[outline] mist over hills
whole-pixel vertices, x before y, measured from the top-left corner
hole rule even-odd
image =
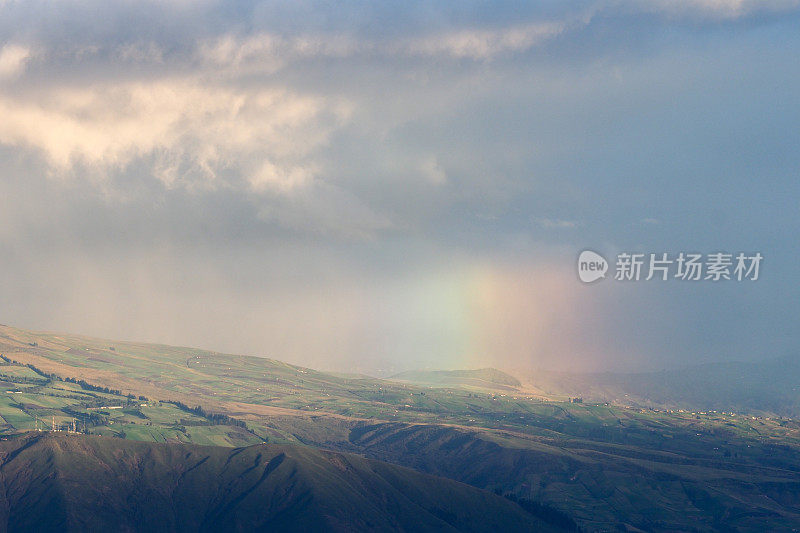
[[[602,0],[517,2],[361,2],[235,0],[112,2],[102,0],[0,1],[0,323],[0,370],[0,532],[343,532],[800,533],[800,245],[800,0]]]
[[[522,391],[553,398],[579,398],[591,402],[607,402],[621,405],[707,411],[731,411],[746,414],[800,417],[800,357],[785,356],[754,362],[727,361],[701,364],[666,370],[634,373],[612,372],[591,373],[540,371],[533,373],[524,370],[516,373],[525,383],[510,373],[491,368],[471,370],[412,370],[390,376],[390,380],[410,383],[430,387],[458,387],[506,392]]]
[[[770,358],[755,362],[716,362],[663,371],[640,373],[592,373],[538,372],[529,376],[528,380],[550,393],[558,395],[580,396],[589,401],[606,401],[629,405],[652,406],[698,410],[712,410],[796,417],[800,416],[800,358],[792,355],[779,358]]]
[[[507,507],[497,507],[498,520],[514,520],[520,510],[553,528],[579,526],[585,531],[791,531],[800,525],[800,423],[794,419],[724,412],[671,410],[625,398],[618,402],[593,401],[589,394],[594,386],[585,375],[567,383],[583,401],[567,401],[565,392],[544,396],[513,376],[492,369],[406,373],[391,381],[358,375],[337,375],[263,358],[225,354],[194,348],[89,338],[75,335],[33,332],[0,325],[0,434],[9,450],[0,467],[8,466],[11,507],[34,517],[41,499],[56,509],[83,509],[88,500],[67,501],[61,481],[53,485],[47,475],[60,481],[77,475],[69,464],[102,469],[95,477],[110,492],[117,488],[107,475],[136,480],[119,486],[120,493],[137,502],[136,486],[176,487],[169,493],[146,491],[147,498],[189,498],[174,480],[182,472],[204,473],[213,480],[197,479],[211,488],[190,496],[219,511],[245,492],[263,503],[282,495],[315,526],[336,530],[338,517],[330,506],[370,516],[376,530],[403,531],[407,513],[421,520],[405,530],[424,530],[434,517],[459,530],[462,520],[482,523],[471,514],[476,502],[467,493],[464,508],[436,504],[456,489],[435,477],[415,478],[420,472],[472,485],[517,502],[506,518]],[[71,444],[85,441],[73,431],[89,433],[101,446],[60,451],[51,445],[34,447],[39,462],[13,446],[27,438],[18,435],[40,429]],[[253,477],[281,453],[286,456],[258,487]],[[237,507],[252,497],[245,496],[231,507],[250,530],[258,518]],[[122,509],[123,502],[91,492],[95,505]],[[161,457],[163,448],[173,451],[150,468],[147,457]],[[613,382],[600,390],[612,395],[624,384]],[[25,477],[27,472],[42,472],[41,483]],[[159,474],[129,477],[128,469]],[[171,506],[166,523],[178,523]],[[340,495],[354,506],[334,504]],[[421,483],[437,494],[419,492]],[[14,462],[15,457],[29,457],[28,463]],[[148,451],[155,442],[169,446]],[[264,515],[274,522],[284,515]],[[407,491],[420,495],[408,502]]]
[[[390,380],[407,382],[439,387],[454,386],[461,386],[482,389],[498,389],[513,390],[521,386],[520,380],[502,371],[492,368],[472,370],[415,370],[402,372],[391,376]]]

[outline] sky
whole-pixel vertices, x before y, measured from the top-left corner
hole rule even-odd
[[[791,0],[596,0],[569,2],[452,2],[26,1],[0,0],[0,323],[32,329],[192,346],[269,357],[316,368],[382,374],[413,368],[498,368],[518,370],[633,371],[678,367],[706,361],[749,360],[798,355],[800,184],[800,2]],[[758,281],[614,281],[615,257],[624,252],[676,254],[680,252],[763,254]],[[586,285],[577,278],[577,256],[589,248],[610,262],[607,278]]]

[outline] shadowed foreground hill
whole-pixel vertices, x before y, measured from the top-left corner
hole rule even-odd
[[[612,531],[630,526],[630,530],[670,532],[683,531],[775,532],[800,530],[800,475],[796,448],[765,443],[752,447],[730,435],[672,434],[668,439],[641,428],[626,428],[620,432],[621,439],[602,442],[578,438],[554,440],[528,437],[519,433],[502,434],[441,426],[381,423],[359,425],[350,432],[349,443],[358,451],[376,459],[397,462],[425,472],[465,482],[475,486],[535,500],[564,510],[587,531]],[[726,459],[718,448],[724,441],[726,449],[735,451],[737,457]]]
[[[109,438],[72,435],[28,434],[0,443],[0,478],[4,489],[0,494],[0,530],[9,531],[349,531],[551,531],[517,505],[491,493],[452,481],[361,457],[288,445],[260,445],[243,448],[229,448],[137,442]]]

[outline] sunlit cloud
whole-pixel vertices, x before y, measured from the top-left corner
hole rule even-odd
[[[240,73],[250,70],[274,72],[294,61],[312,58],[344,58],[356,56],[399,57],[425,56],[458,59],[486,60],[502,54],[524,52],[557,36],[567,28],[566,23],[557,21],[518,25],[496,29],[475,28],[471,29],[441,31],[425,35],[413,35],[401,38],[383,40],[365,39],[359,40],[349,34],[335,33],[286,37],[271,33],[264,33],[241,37],[230,34],[199,43],[197,55],[206,64],[234,69]]]
[[[73,88],[54,88],[24,96],[0,95],[0,142],[39,151],[46,159],[54,175],[66,175],[77,169],[106,173],[124,168],[140,158],[154,158],[154,174],[167,186],[233,186],[229,178],[221,177],[231,172],[258,191],[271,188],[286,191],[309,179],[313,173],[306,160],[314,149],[325,143],[330,133],[347,116],[346,107],[312,95],[301,95],[282,88],[236,89],[210,85],[199,79],[178,79],[146,82],[105,83]]]
[[[239,36],[228,34],[198,43],[196,54],[200,61],[206,68],[227,69],[229,74],[240,75],[251,71],[264,72],[274,72],[294,61],[310,58],[326,57],[330,58],[351,56],[368,48],[367,43],[360,43],[346,35],[326,34],[298,36],[286,38],[273,33],[260,33],[255,35]]]
[[[12,78],[21,74],[32,54],[31,50],[27,47],[13,44],[8,44],[0,48],[0,79],[7,78]]]
[[[414,55],[445,56],[455,58],[465,58],[477,60],[490,59],[500,54],[520,52],[525,51],[562,33],[566,27],[564,23],[556,22],[545,22],[516,26],[494,30],[488,29],[480,29],[449,31],[426,37],[410,40],[399,45],[397,49],[401,52]]]
[[[653,12],[665,14],[671,16],[703,16],[712,18],[733,20],[758,13],[777,13],[795,10],[800,7],[800,3],[796,0],[689,0],[678,2],[667,0],[625,2],[630,6],[644,12]]]

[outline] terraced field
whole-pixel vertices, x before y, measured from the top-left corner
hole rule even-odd
[[[537,504],[575,519],[585,530],[610,531],[620,527],[649,531],[726,530],[749,531],[791,531],[800,527],[800,424],[796,420],[738,412],[675,410],[547,400],[535,391],[516,386],[494,371],[477,375],[460,373],[455,380],[438,374],[433,385],[428,376],[406,376],[402,382],[359,376],[333,375],[272,360],[215,353],[203,350],[35,333],[4,327],[0,329],[0,391],[0,416],[5,420],[0,432],[10,434],[42,428],[75,429],[89,433],[145,441],[237,446],[258,443],[297,443],[362,455],[408,466]],[[495,389],[491,380],[503,378]]]

